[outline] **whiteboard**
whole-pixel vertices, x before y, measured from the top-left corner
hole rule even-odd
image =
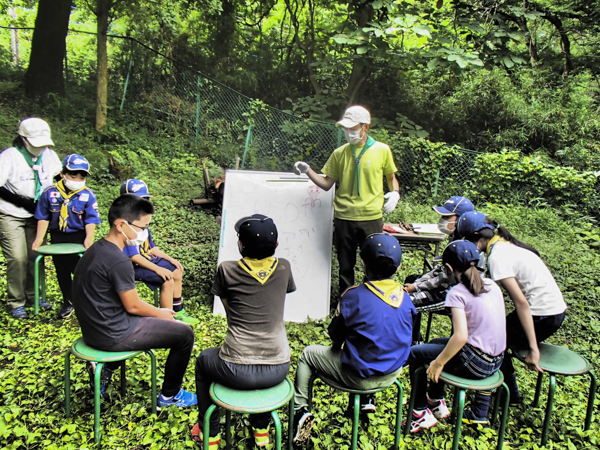
[[[224,194],[219,248],[218,263],[228,260],[239,260],[241,256],[238,249],[238,238],[234,226],[240,218],[254,214],[261,214],[272,218],[278,230],[278,239],[279,243],[274,256],[287,259],[290,263],[297,290],[286,297],[284,319],[288,321],[303,322],[308,318],[320,320],[329,314],[332,247],[333,209],[334,188],[324,191],[317,186],[306,176],[296,176],[292,173],[255,171],[227,170]],[[218,296],[215,295],[213,313],[225,315],[224,308]]]

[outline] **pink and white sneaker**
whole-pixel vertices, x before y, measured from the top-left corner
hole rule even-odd
[[[437,420],[442,420],[448,418],[451,414],[450,410],[448,409],[444,399],[436,400],[432,400],[428,398],[428,405],[429,409],[433,415]]]
[[[415,433],[421,430],[426,429],[432,428],[433,426],[437,425],[438,421],[437,420],[429,409],[418,413],[414,412],[413,413],[410,432]]]

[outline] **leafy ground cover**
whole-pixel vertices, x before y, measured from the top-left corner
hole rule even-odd
[[[80,152],[91,159],[93,175],[88,183],[99,198],[101,217],[106,218],[107,207],[117,195],[120,182],[116,176],[141,178],[147,181],[157,210],[151,226],[157,245],[182,261],[186,270],[184,277],[184,296],[190,313],[202,320],[194,328],[196,336],[194,357],[204,348],[221,345],[226,329],[226,319],[212,315],[209,289],[216,265],[219,233],[218,214],[192,209],[188,200],[201,194],[201,159],[210,155],[189,148],[182,137],[154,134],[127,124],[114,129],[103,139],[89,133],[89,123],[66,107],[56,107],[51,122],[58,153]],[[64,353],[80,332],[75,316],[63,322],[55,318],[55,313],[47,312],[26,321],[13,320],[4,311],[0,314],[0,447],[8,449],[72,449],[93,447],[93,399],[84,365],[73,359],[72,376],[73,402],[71,419],[64,416],[63,372]],[[600,235],[587,217],[545,207],[502,206],[487,204],[478,207],[538,249],[559,283],[569,306],[567,321],[550,342],[566,346],[586,357],[598,373],[600,321],[600,259],[596,249]],[[102,404],[103,443],[105,448],[140,449],[177,449],[194,447],[189,431],[197,416],[196,410],[167,410],[154,417],[149,412],[149,362],[144,355],[128,363],[128,390],[124,399],[118,392],[118,374],[110,390],[111,400]],[[548,448],[561,449],[598,448],[600,436],[600,398],[596,395],[595,419],[589,432],[581,432],[587,398],[587,378],[560,378]],[[347,449],[350,441],[350,422],[342,416],[348,400],[345,396],[317,383],[315,401],[316,424],[313,435],[314,449]],[[526,405],[510,409],[505,448],[538,448],[543,410],[530,407],[536,377],[517,364]],[[360,431],[359,448],[382,450],[393,446],[394,410],[393,389],[378,395],[378,411]],[[287,325],[292,355],[292,376],[299,354],[306,345],[329,342],[326,331],[328,320]],[[438,220],[429,203],[440,199],[421,200],[408,196],[386,220],[421,222]],[[400,444],[402,449],[450,448],[452,436],[451,425],[441,425],[418,436],[410,436]],[[46,118],[45,111],[17,103],[12,107],[8,104],[0,116],[0,140],[8,147],[19,118],[35,114]],[[495,446],[496,430],[465,428],[460,448],[485,449]],[[252,438],[246,430],[244,418],[237,417],[235,423],[236,448],[252,448]],[[418,254],[407,252],[398,279],[421,270],[422,262]],[[51,264],[48,260],[48,297],[55,307],[62,301]],[[444,336],[450,333],[448,319],[435,317],[433,336]],[[0,299],[5,300],[4,260],[0,257]],[[193,365],[191,361],[184,383],[186,389],[194,390]],[[411,391],[406,372],[401,377],[406,396]],[[164,364],[166,353],[158,349],[159,368]],[[97,239],[107,232],[107,223],[98,228]],[[332,292],[337,292],[334,257]],[[149,290],[140,287],[142,296],[151,302]],[[118,163],[110,166],[108,154]]]

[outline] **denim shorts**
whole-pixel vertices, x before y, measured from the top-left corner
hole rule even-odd
[[[503,359],[503,354],[497,357],[493,357],[487,356],[485,359],[478,354],[482,352],[475,350],[467,343],[452,360],[452,366],[457,369],[461,366],[463,367],[473,374],[474,378],[485,378],[493,374],[500,369]],[[493,359],[493,363],[489,361]]]

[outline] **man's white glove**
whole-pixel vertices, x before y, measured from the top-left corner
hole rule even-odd
[[[387,200],[383,207],[383,211],[384,213],[388,213],[392,212],[395,208],[400,198],[400,195],[398,191],[391,191],[384,195],[384,198],[387,199]]]
[[[302,161],[297,161],[294,165],[294,173],[297,175],[305,174],[309,171],[310,167],[309,164],[306,163]]]

